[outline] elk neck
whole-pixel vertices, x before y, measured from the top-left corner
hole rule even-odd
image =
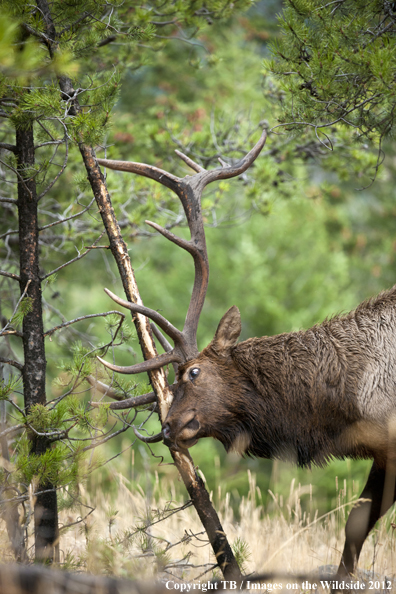
[[[396,321],[396,292],[394,288],[363,304],[345,317],[336,317],[306,331],[288,333],[270,337],[252,338],[238,344],[232,351],[232,358],[237,368],[248,380],[238,401],[238,418],[243,431],[251,437],[246,453],[261,457],[287,459],[304,466],[325,464],[332,457],[368,458],[387,448],[387,427],[394,410]]]

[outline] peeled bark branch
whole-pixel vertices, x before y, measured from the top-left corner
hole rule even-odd
[[[241,579],[241,574],[239,568],[225,535],[218,517],[210,501],[209,496],[201,479],[197,476],[193,462],[188,452],[179,452],[175,453],[171,451],[173,457],[208,535],[219,565],[226,579]],[[121,233],[104,180],[97,163],[93,149],[80,144],[80,149],[88,175],[110,242],[110,247],[118,266],[124,289],[128,301],[143,305],[141,301],[126,245],[122,238]],[[168,385],[163,369],[156,369],[150,373],[150,380],[157,396],[161,421],[165,419],[173,397],[172,393]],[[145,359],[150,358],[157,355],[148,318],[137,313],[134,318],[139,340]],[[167,175],[168,187],[174,186],[175,180],[174,176]],[[143,166],[142,171],[148,171]],[[123,403],[112,403],[118,405]]]

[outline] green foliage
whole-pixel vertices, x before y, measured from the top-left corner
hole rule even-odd
[[[304,84],[310,68],[285,79],[279,64],[272,67],[286,83],[280,90],[268,74],[263,81],[260,64],[267,42],[278,34],[257,9],[254,17],[228,21],[225,28],[214,22],[251,2],[151,2],[141,5],[127,1],[108,12],[108,2],[78,0],[69,5],[59,0],[51,3],[59,45],[52,59],[39,37],[46,25],[34,6],[21,0],[0,3],[14,16],[3,19],[6,50],[13,43],[25,64],[0,46],[0,93],[5,113],[0,130],[2,142],[14,143],[15,129],[33,124],[36,146],[36,167],[23,170],[24,177],[34,176],[42,195],[39,214],[41,267],[47,275],[97,242],[84,258],[48,277],[44,305],[44,326],[49,330],[70,319],[114,308],[101,289],[115,282],[117,271],[112,267],[95,204],[87,210],[92,197],[76,143],[107,144],[106,156],[153,163],[181,176],[191,173],[187,166],[172,156],[175,145],[208,168],[218,166],[218,156],[233,164],[257,140],[262,127],[270,128],[277,120],[286,121],[288,83],[304,105],[295,114],[320,118],[320,106]],[[338,311],[350,309],[365,297],[394,282],[394,266],[392,185],[377,194],[371,191],[356,197],[347,183],[351,176],[364,176],[377,161],[368,147],[351,145],[351,133],[346,126],[340,132],[327,131],[338,150],[321,155],[322,143],[298,131],[292,139],[271,134],[263,155],[241,180],[223,181],[205,192],[202,203],[207,230],[211,275],[209,290],[199,329],[199,346],[208,344],[226,307],[237,303],[242,313],[244,338],[306,327]],[[148,492],[153,478],[147,456],[134,445],[132,469],[128,453],[134,438],[130,428],[123,441],[115,434],[142,420],[115,414],[105,402],[93,411],[87,403],[85,377],[96,374],[95,353],[113,348],[117,364],[131,364],[137,356],[128,345],[132,330],[116,316],[86,320],[47,334],[48,404],[31,407],[26,419],[18,412],[16,419],[30,425],[29,436],[42,432],[50,445],[44,457],[33,456],[27,435],[17,438],[15,481],[25,485],[51,481],[59,487],[59,508],[66,509],[82,499],[78,486],[85,476],[102,466],[103,491],[114,489],[114,459],[108,469],[105,463],[125,450],[121,466],[126,476],[136,472],[133,485],[141,483]],[[185,223],[179,204],[171,193],[142,178],[111,172],[107,175],[114,208],[130,250],[144,302],[182,327],[192,281],[192,259],[162,238],[143,241],[147,217],[171,228]],[[247,490],[246,467],[258,473],[259,487],[265,495],[270,485],[271,465],[268,461],[228,458],[219,444],[204,439],[192,452],[219,504],[226,489],[237,503]],[[321,507],[328,507],[334,492],[334,473],[364,477],[363,463],[352,471],[340,462],[327,474],[298,474],[298,480],[320,483]],[[113,572],[116,563],[113,545],[123,554],[122,538],[112,533],[115,510],[109,510],[110,539],[99,543],[91,538],[90,526],[85,522],[86,537],[98,551],[108,572]],[[151,391],[146,376],[140,381],[106,375],[99,378],[124,397]],[[381,59],[392,74],[393,62],[384,55],[380,41],[373,40],[370,86],[380,75]],[[17,250],[12,235],[2,238],[1,253],[12,271],[19,275]],[[79,105],[57,90],[59,73],[70,75]],[[0,223],[2,235],[18,227],[12,202]],[[9,378],[0,388],[0,398],[7,399],[20,387],[15,378]],[[2,284],[2,313],[11,317],[13,310],[9,287]],[[332,92],[317,56],[311,62],[326,92]],[[244,542],[238,540],[233,547],[240,562],[246,562],[249,553]],[[159,567],[167,564],[167,554],[162,546],[153,547]],[[379,105],[372,101],[373,113],[363,113],[365,127],[378,115]],[[37,33],[20,42],[20,21]],[[143,529],[136,538],[141,549],[153,544]],[[158,419],[151,418],[145,426],[150,433],[159,431]],[[13,321],[13,326],[27,314],[23,300]],[[170,465],[158,466],[162,482],[170,474]],[[2,160],[15,170],[17,163],[14,154]],[[153,445],[153,452],[162,460],[164,445]],[[380,80],[372,93],[387,92]],[[11,199],[16,199],[15,189],[4,183]],[[161,4],[162,20],[170,25],[159,25],[157,11]],[[277,482],[283,493],[289,489],[281,477]],[[197,43],[189,43],[192,33],[200,35]],[[310,16],[299,21],[308,30]],[[71,555],[65,560],[71,567],[77,561]],[[283,474],[292,477],[298,471],[286,469]],[[383,116],[391,114],[385,101]],[[103,443],[101,455],[92,452]],[[327,30],[330,41],[337,34]],[[60,181],[48,188],[60,173]],[[172,475],[176,488],[183,488]],[[326,67],[331,57],[325,52]],[[372,136],[380,134],[374,125]]]
[[[54,428],[58,428],[63,417],[60,414],[60,407],[50,410],[46,407],[39,404],[34,404],[30,409],[27,415],[26,420],[29,425],[38,432],[42,432]]]
[[[24,94],[21,102],[20,103],[20,107],[21,111],[28,111],[32,117],[39,118],[47,116],[56,116],[60,117],[62,115],[64,108],[62,105],[59,89],[54,83],[53,85],[48,86],[43,89],[32,89],[31,93]]]
[[[13,316],[11,320],[11,325],[17,328],[21,326],[24,318],[27,314],[31,312],[32,308],[32,300],[29,296],[25,296],[21,301],[17,310]]]
[[[30,445],[27,439],[21,439],[18,445],[18,455],[15,459],[15,472],[19,481],[29,484],[33,481],[37,484],[45,484],[49,482],[56,485],[67,484],[73,482],[75,485],[81,477],[80,474],[82,469],[78,470],[75,462],[69,468],[65,463],[69,451],[66,445],[59,442],[55,444],[41,455],[33,454],[30,450]]]
[[[71,346],[71,351],[73,355],[72,359],[65,362],[61,361],[59,364],[59,369],[67,373],[57,378],[57,385],[68,385],[73,384],[78,380],[82,380],[92,373],[93,367],[93,360],[94,354],[92,350],[82,345],[80,341],[78,341]]]
[[[2,380],[0,387],[0,400],[8,399],[11,394],[16,391],[21,387],[22,382],[22,378],[11,375],[7,381]]]
[[[239,537],[232,543],[232,549],[239,567],[242,573],[245,574],[246,572],[246,564],[248,561],[251,554],[248,543]]]
[[[354,137],[360,140],[364,138],[382,141],[386,136],[393,136],[395,106],[396,42],[394,25],[396,17],[392,5],[376,0],[344,0],[340,2],[323,4],[313,0],[295,0],[286,2],[286,6],[278,20],[282,34],[272,46],[273,60],[265,64],[277,76],[285,93],[284,108],[280,121],[289,124],[286,129],[293,130],[301,128],[301,123],[313,126],[318,137],[325,145],[329,144],[327,130],[336,124],[349,127],[354,131]]]
[[[43,58],[43,54],[37,40],[33,38],[24,40],[23,44],[20,43],[20,31],[18,21],[12,18],[11,14],[7,13],[7,9],[2,1],[1,5],[2,11],[2,17],[0,21],[0,92],[2,96],[7,85],[7,79],[10,79],[11,85],[16,82],[20,84],[26,84],[30,77],[42,67]]]

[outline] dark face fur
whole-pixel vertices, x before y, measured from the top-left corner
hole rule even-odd
[[[241,329],[239,312],[237,308],[233,307],[225,314],[220,323],[213,340],[200,354],[196,359],[188,362],[179,368],[178,381],[174,391],[174,399],[164,424],[163,431],[165,442],[174,449],[193,447],[201,437],[214,437],[220,440],[228,449],[233,446],[236,437],[240,432],[240,424],[235,411],[239,401],[243,396],[245,382],[232,360],[231,352],[238,339]]]

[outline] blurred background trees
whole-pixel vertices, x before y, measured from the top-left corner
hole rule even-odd
[[[97,2],[51,3],[51,13],[58,37],[56,47],[47,41],[43,6],[3,0],[0,51],[0,162],[2,181],[0,230],[2,330],[1,357],[23,365],[20,325],[29,313],[29,303],[18,303],[21,294],[13,275],[19,275],[17,188],[30,180],[36,185],[39,234],[38,247],[45,332],[70,320],[114,309],[102,290],[105,285],[120,295],[120,282],[109,254],[78,149],[78,142],[94,145],[99,156],[147,162],[181,175],[189,171],[172,157],[176,147],[209,168],[220,157],[231,164],[254,143],[263,127],[270,129],[283,122],[291,125],[275,128],[254,168],[240,179],[219,184],[203,196],[211,276],[198,334],[200,348],[209,342],[224,311],[235,303],[241,310],[244,338],[305,328],[332,314],[350,310],[365,298],[394,284],[395,243],[393,185],[395,162],[392,141],[392,79],[393,9],[386,4],[386,23],[378,21],[381,2],[369,2],[358,14],[372,24],[369,45],[363,31],[363,20],[353,22],[357,45],[347,48],[345,32],[350,2],[339,1],[322,12],[311,2],[289,2],[279,27],[275,16],[284,8],[281,2],[165,2],[125,2],[120,6]],[[161,310],[177,327],[183,325],[193,278],[191,260],[144,225],[146,217],[170,228],[186,224],[172,195],[147,180],[109,171],[107,183],[131,255],[144,305]],[[47,401],[68,403],[59,417],[30,417],[32,427],[64,432],[66,419],[95,443],[106,430],[84,404],[90,399],[81,380],[94,369],[85,356],[113,341],[119,318],[88,318],[49,334],[45,338]],[[293,476],[303,483],[312,482],[315,504],[327,511],[336,501],[335,477],[350,479],[350,495],[362,486],[367,463],[338,461],[326,469],[314,469],[311,475],[270,461],[235,459],[212,440],[204,440],[191,450],[215,497],[229,491],[235,506],[249,488],[245,470],[257,472],[257,483],[267,501],[267,488],[287,493]],[[60,457],[48,477],[33,469],[31,453],[22,438],[9,440],[11,463],[19,464],[18,496],[33,479],[69,482],[74,487],[65,493],[60,506],[82,500],[77,486],[93,469],[102,466],[101,489],[112,491],[115,468],[149,492],[155,469],[163,483],[175,481],[174,468],[158,465],[158,460],[134,441],[131,428],[100,447],[100,453],[74,459],[67,472]],[[3,362],[2,427],[27,421],[14,411],[24,407],[22,384],[16,384],[21,369]],[[21,167],[16,158],[15,130],[33,132],[35,161]],[[115,356],[118,364],[129,364],[139,358],[137,343],[126,326]],[[129,395],[147,392],[147,377],[140,378],[120,385]],[[340,82],[341,64],[349,64],[354,51],[365,56]],[[72,82],[75,95],[60,94],[59,80]],[[378,171],[378,142],[388,156]],[[152,446],[153,453],[168,460],[163,444]],[[152,418],[145,426],[150,434],[160,428]],[[321,54],[329,36],[334,51]],[[8,485],[12,474],[5,468],[2,483]],[[113,433],[127,427],[120,417]],[[334,122],[321,131],[320,122],[330,123],[335,108]],[[329,19],[340,19],[336,28],[329,28]],[[356,73],[358,86],[345,82]],[[268,69],[271,43],[275,61]]]

